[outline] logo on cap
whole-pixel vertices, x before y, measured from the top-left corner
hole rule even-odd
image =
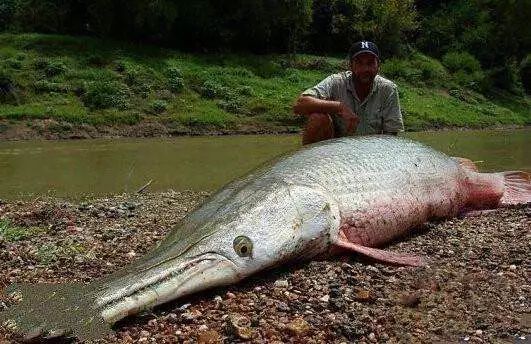
[[[361,44],[361,48],[364,49],[369,49],[369,44],[367,43],[370,43],[366,41],[362,41]]]

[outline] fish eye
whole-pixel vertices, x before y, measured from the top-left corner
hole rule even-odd
[[[233,243],[233,247],[236,253],[241,257],[250,257],[252,254],[253,244],[251,240],[248,237],[244,236],[239,236],[235,238]]]

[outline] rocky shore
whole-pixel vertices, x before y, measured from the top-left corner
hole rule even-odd
[[[427,224],[414,235],[389,245],[389,249],[428,256],[429,266],[419,268],[389,266],[362,259],[353,255],[318,261],[288,265],[256,275],[236,285],[209,291],[159,307],[151,312],[129,318],[115,325],[112,334],[94,343],[232,343],[236,342],[271,343],[440,343],[445,342],[496,343],[529,343],[531,339],[531,262],[530,258],[531,226],[531,207],[500,209],[479,215]],[[74,202],[51,198],[22,201],[0,201],[0,290],[14,282],[42,283],[87,282],[115,271],[141,255],[158,242],[184,216],[207,197],[206,193],[184,192],[166,192],[141,195],[124,195]],[[17,343],[23,338],[7,327],[0,327],[0,343]],[[16,301],[3,294],[0,298],[0,311]]]

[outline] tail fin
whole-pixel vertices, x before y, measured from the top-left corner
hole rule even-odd
[[[504,183],[505,187],[504,193],[499,202],[499,206],[504,206],[520,204],[527,204],[531,203],[531,178],[529,174],[525,172],[517,171],[509,171],[507,172],[503,172]]]
[[[15,294],[21,298],[20,302],[0,313],[0,325],[6,325],[22,335],[40,333],[42,337],[51,336],[58,333],[76,337],[82,340],[99,338],[109,332],[110,326],[105,323],[98,310],[94,308],[94,303],[87,286],[80,284],[39,284],[35,285],[15,284],[7,288],[6,292],[11,295]]]

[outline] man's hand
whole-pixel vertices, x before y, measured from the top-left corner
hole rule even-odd
[[[347,133],[348,134],[352,134],[356,129],[360,121],[360,118],[355,113],[350,110],[350,108],[343,103],[341,103],[343,102],[339,103],[339,108],[337,114],[342,117],[343,121],[344,121]]]

